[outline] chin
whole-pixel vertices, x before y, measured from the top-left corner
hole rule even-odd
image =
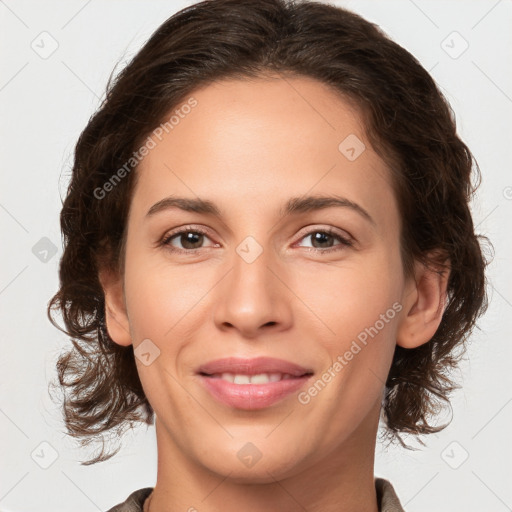
[[[198,457],[198,462],[212,472],[227,477],[232,481],[238,483],[246,483],[267,484],[293,475],[299,472],[302,459],[297,452],[297,443],[292,443],[289,450],[273,449],[268,442],[265,447],[261,447],[261,443],[241,442],[236,442],[236,448],[226,446],[225,450],[221,449],[202,451],[202,456]]]
[[[277,461],[271,460],[263,461],[263,457],[253,467],[245,467],[236,459],[230,464],[215,465],[213,468],[211,464],[207,466],[209,470],[222,476],[228,478],[231,482],[239,484],[272,484],[277,480],[281,480],[292,476],[298,472],[297,465],[288,459],[284,464],[282,460]]]

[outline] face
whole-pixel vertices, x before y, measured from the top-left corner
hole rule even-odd
[[[190,94],[198,103],[169,130],[141,162],[128,220],[123,298],[126,316],[117,311],[117,323],[126,322],[127,340],[143,358],[135,358],[145,394],[156,412],[159,452],[234,479],[264,482],[278,476],[292,475],[322,462],[332,469],[354,450],[374,444],[384,383],[392,360],[406,287],[399,250],[400,218],[388,168],[371,147],[358,112],[326,85],[309,78],[275,78],[220,81]],[[210,362],[233,357],[245,359],[275,358],[297,367],[266,363],[262,366],[204,367]],[[278,374],[270,378],[261,375],[248,385],[250,373]],[[162,201],[169,198],[190,200],[176,203]],[[230,379],[230,368],[240,376]]]

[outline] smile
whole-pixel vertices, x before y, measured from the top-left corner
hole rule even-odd
[[[252,375],[242,374],[224,373],[221,374],[217,374],[209,375],[209,377],[214,378],[222,379],[222,380],[236,384],[244,385],[249,384],[267,384],[273,382],[278,382],[282,380],[286,380],[294,377],[290,374],[276,373],[263,373]]]

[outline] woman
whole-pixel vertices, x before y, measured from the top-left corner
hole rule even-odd
[[[74,348],[58,361],[60,384],[68,391],[64,409],[68,432],[86,444],[100,435],[118,434],[135,422],[157,423],[158,471],[156,487],[139,489],[110,511],[218,511],[403,511],[391,483],[374,475],[374,454],[379,418],[384,420],[389,437],[440,431],[432,422],[454,385],[445,375],[486,305],[485,262],[468,206],[472,193],[473,156],[457,135],[450,106],[417,60],[366,20],[344,9],[313,2],[216,0],[198,3],[175,14],[161,26],[109,88],[106,99],[77,142],[72,178],[60,217],[66,245],[60,267],[60,288],[48,308],[60,308]],[[101,453],[87,464],[105,460],[114,453]]]

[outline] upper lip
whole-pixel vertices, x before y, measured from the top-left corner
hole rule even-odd
[[[226,373],[252,375],[267,373],[277,373],[288,374],[297,377],[313,373],[313,371],[292,362],[280,359],[268,357],[246,358],[230,357],[214,360],[202,365],[198,368],[197,373],[210,375]]]

